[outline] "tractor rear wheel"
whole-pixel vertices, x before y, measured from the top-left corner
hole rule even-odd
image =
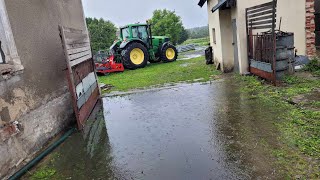
[[[164,47],[161,53],[161,60],[166,63],[168,62],[172,62],[176,61],[178,54],[178,52],[176,48],[174,47],[176,46],[170,45],[166,45],[168,46]]]
[[[133,70],[139,68],[143,68],[146,66],[149,59],[147,48],[140,43],[134,42],[127,45],[127,47],[121,52],[122,56],[123,64],[125,68]]]

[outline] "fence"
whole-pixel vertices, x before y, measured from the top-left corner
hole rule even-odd
[[[276,84],[276,48],[276,37],[275,30],[276,16],[276,12],[277,0],[273,0],[270,2],[247,8],[246,9],[246,24],[248,43],[248,57],[250,69],[251,73],[271,81]],[[268,31],[264,33],[260,32],[264,30]],[[255,34],[254,31],[258,31]]]

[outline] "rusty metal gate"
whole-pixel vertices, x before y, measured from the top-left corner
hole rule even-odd
[[[98,100],[100,96],[100,92],[96,75],[91,50],[89,37],[87,32],[85,31],[59,26],[60,34],[66,58],[67,64],[67,77],[70,91],[72,95],[74,109],[77,120],[78,128],[81,129],[84,127],[85,122],[89,116]]]
[[[273,0],[273,1],[255,6],[246,8],[246,24],[248,44],[248,51],[249,69],[252,74],[256,75],[276,83],[276,36],[275,32],[276,22],[276,15],[277,1]]]

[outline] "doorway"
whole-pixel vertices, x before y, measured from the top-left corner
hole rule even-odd
[[[232,25],[233,37],[233,41],[232,46],[233,44],[234,58],[234,72],[239,73],[240,73],[239,68],[238,50],[237,41],[237,30],[236,19],[232,19]]]

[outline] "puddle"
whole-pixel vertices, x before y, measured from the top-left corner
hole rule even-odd
[[[206,47],[204,46],[197,46],[195,50],[188,52],[179,53],[181,54],[183,58],[179,58],[179,56],[177,60],[186,60],[194,58],[200,57],[205,55],[205,51]]]
[[[196,54],[186,54],[182,56],[184,57],[183,58],[179,58],[176,60],[186,60],[194,58],[197,58],[202,56],[204,55]]]
[[[74,134],[39,165],[34,169],[40,171],[43,167],[54,169],[54,174],[48,179],[162,179],[259,179],[276,178],[276,168],[262,146],[262,141],[274,141],[276,134],[272,127],[272,123],[277,117],[277,111],[255,99],[249,99],[239,91],[239,87],[231,80],[217,81],[208,84],[187,84],[180,86],[119,96],[105,97],[103,101],[104,110],[99,112],[97,117],[85,131]],[[29,179],[33,171],[23,179]]]
[[[179,65],[182,67],[186,67],[194,65],[196,63],[186,63]]]

